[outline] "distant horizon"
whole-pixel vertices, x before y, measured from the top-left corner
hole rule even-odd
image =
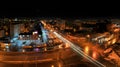
[[[0,15],[0,19],[5,19],[6,18],[11,19],[18,18],[23,19],[28,18],[33,19],[31,18],[36,19],[34,18],[38,19],[37,18],[43,19],[41,18],[46,19],[58,19],[56,18],[65,19],[120,19],[120,17],[116,16],[118,17],[115,16],[111,16],[113,17],[109,16],[111,17],[106,16],[102,17],[97,16],[99,17],[95,17],[81,16],[82,17],[78,16],[73,17],[75,16],[68,16],[70,17],[64,16],[58,16],[60,17],[56,16],[3,16],[1,17]]]

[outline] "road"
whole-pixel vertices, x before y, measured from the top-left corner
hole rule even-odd
[[[50,61],[50,62],[39,63],[29,64],[30,63],[17,64],[5,63],[0,63],[0,67],[54,67],[52,66],[57,67],[58,67],[58,62],[54,61]]]
[[[68,67],[72,66],[74,67],[78,67],[82,65],[83,67],[85,66],[90,67],[92,67],[90,66],[95,67],[94,65],[86,61],[83,57],[78,55],[74,52],[72,52],[74,51],[70,49],[72,48],[69,48],[65,49],[55,50],[51,51],[42,53],[32,53],[34,54],[30,53],[25,54],[21,55],[23,54],[17,55],[13,55],[17,53],[12,53],[12,57],[9,53],[9,55],[0,55],[0,67]]]
[[[116,65],[110,63],[103,59],[103,57],[99,54],[102,50],[96,46],[95,45],[91,45],[92,43],[86,40],[75,39],[75,42],[73,37],[71,38],[72,37],[68,38],[67,37],[67,36],[62,35],[62,36],[59,34],[55,32],[54,33],[57,37],[58,35],[58,39],[59,38],[65,42],[69,43],[71,48],[77,53],[88,60],[88,61],[92,63],[98,67],[115,67]],[[90,52],[92,54],[90,57]],[[88,48],[86,48],[87,45]],[[88,54],[86,53],[89,52]],[[63,36],[65,37],[62,37]]]

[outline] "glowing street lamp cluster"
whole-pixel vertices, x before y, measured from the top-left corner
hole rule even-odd
[[[79,54],[84,57],[88,60],[94,64],[99,67],[106,67],[106,66],[96,60],[89,56],[81,50],[83,49],[75,45],[74,44],[63,37],[56,32],[53,32],[56,36],[64,42],[69,44],[71,48]],[[85,49],[88,51],[88,48]],[[94,55],[93,55],[94,57],[96,56]]]

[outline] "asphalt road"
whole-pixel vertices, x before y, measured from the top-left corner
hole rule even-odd
[[[0,63],[0,67],[53,67],[51,66],[56,67],[58,67],[58,63],[55,61],[49,61],[51,62],[38,63],[31,64],[27,63],[19,64],[5,63]]]
[[[116,67],[116,65],[115,64],[113,64],[105,60],[104,57],[102,57],[101,55],[96,55],[96,58],[97,56],[100,56],[96,59],[94,58],[95,57],[95,54],[94,51],[98,50],[97,51],[100,51],[101,50],[95,47],[95,48],[91,48],[94,47],[94,45],[92,45],[92,43],[86,40],[82,40],[82,39],[80,39],[80,37],[77,37],[77,39],[75,39],[75,37],[70,37],[69,38],[63,35],[61,36],[61,35],[59,35],[59,34],[55,33],[56,36],[58,36],[58,38],[59,38],[65,42],[71,44],[70,47],[78,54],[83,57],[86,58],[90,62],[97,66],[96,67]],[[89,53],[92,53],[92,55],[90,56],[85,54],[86,54],[84,50],[85,50],[84,48],[87,46],[89,47]],[[96,49],[96,50],[93,50],[93,49]],[[64,36],[63,38],[62,36]],[[78,42],[77,40],[79,40]],[[87,52],[88,52],[88,49]],[[84,38],[86,38],[84,37]],[[70,42],[70,41],[72,41]],[[65,37],[65,38],[64,38]],[[90,47],[89,46],[90,46]],[[91,50],[91,51],[90,51]]]
[[[0,63],[0,67],[79,67],[79,66],[83,67],[81,66],[85,67],[83,66],[90,67],[95,67],[94,64],[93,64],[89,62],[85,59],[83,58],[85,57],[80,56],[76,53],[70,48],[66,48],[68,49],[62,49],[58,50],[54,51],[56,50],[50,52],[42,53],[35,53],[32,55],[31,53],[30,55],[28,54],[23,56],[19,55],[17,56],[18,55],[12,56],[8,56],[4,55],[6,56],[1,55],[0,58],[1,56],[0,61],[1,59]]]

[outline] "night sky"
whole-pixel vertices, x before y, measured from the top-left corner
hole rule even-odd
[[[102,7],[100,3],[100,6],[92,5],[92,6],[88,4],[88,6],[84,6],[84,4],[80,5],[79,5],[74,6],[74,4],[70,4],[66,6],[67,5],[57,4],[59,5],[53,4],[52,5],[50,4],[45,5],[41,4],[36,4],[38,5],[32,4],[23,4],[25,5],[19,4],[17,5],[17,4],[10,6],[9,5],[1,8],[0,9],[0,17],[67,17],[74,18],[81,17],[85,18],[89,17],[87,18],[102,17],[119,17],[120,15],[119,11],[117,10],[115,9],[117,8],[106,6],[108,7],[103,6]]]

